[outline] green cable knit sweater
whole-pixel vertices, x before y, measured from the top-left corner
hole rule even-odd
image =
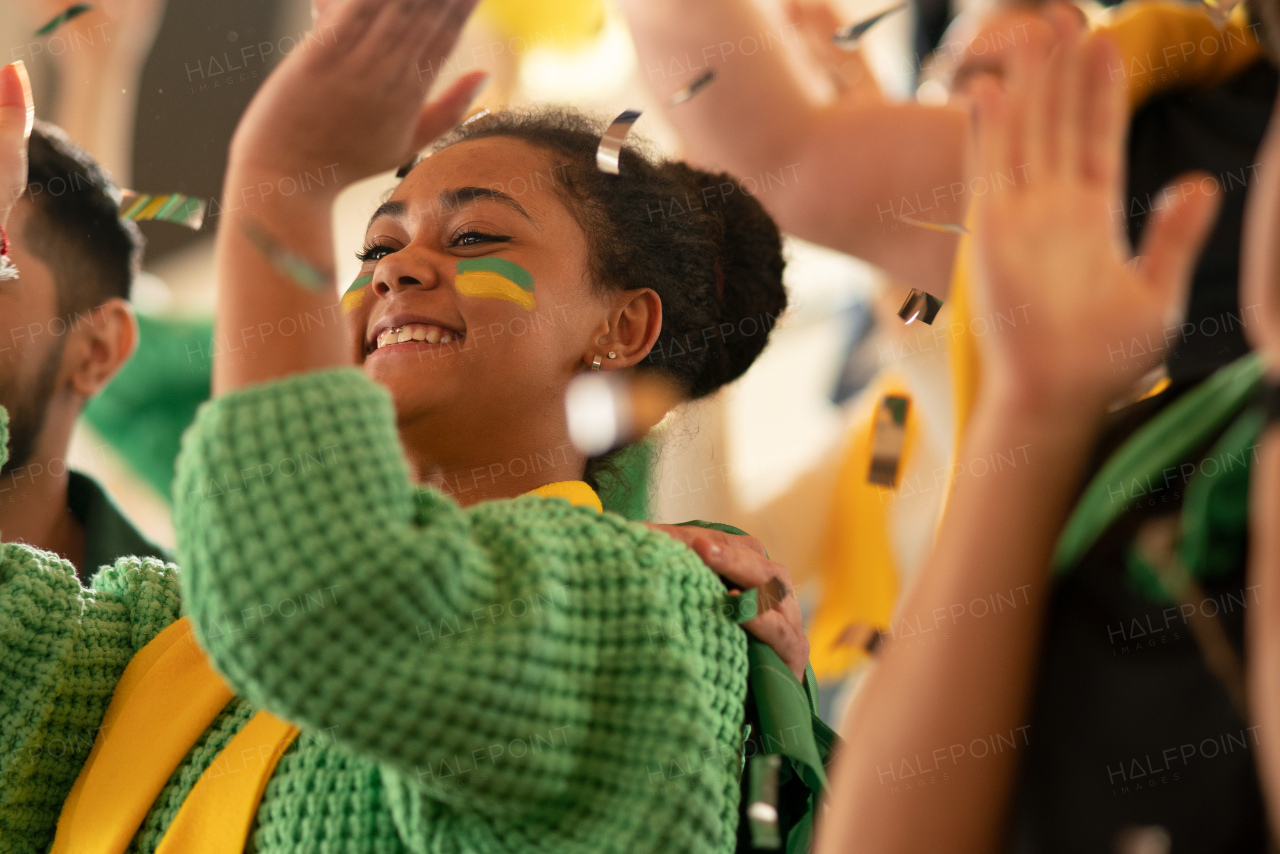
[[[264,707],[302,727],[303,735],[280,761],[261,802],[247,850],[258,852],[726,852],[734,850],[747,663],[745,634],[720,611],[725,588],[691,550],[640,525],[554,499],[527,497],[466,508],[410,482],[387,393],[352,368],[301,375],[237,392],[205,405],[185,439],[175,490],[183,600],[175,566],[130,558],[97,574],[92,591],[80,589],[69,563],[22,545],[3,545],[0,567],[0,852],[44,852],[50,843],[62,803],[87,755],[111,693],[130,657],[186,609],[215,664],[238,693],[176,770],[131,845],[131,851],[150,854],[198,776],[256,709]]]

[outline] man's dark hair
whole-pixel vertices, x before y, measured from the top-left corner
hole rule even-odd
[[[20,237],[26,249],[50,267],[57,287],[59,312],[63,317],[91,309],[114,297],[128,298],[132,281],[139,267],[144,241],[135,223],[119,219],[119,190],[90,156],[54,125],[37,122],[29,142],[29,174],[26,198],[34,208]]]

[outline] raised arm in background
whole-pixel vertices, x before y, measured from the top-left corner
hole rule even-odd
[[[671,0],[622,0],[647,83],[663,101],[706,67],[716,70],[719,79],[692,100],[664,112],[680,133],[690,159],[763,182],[758,197],[783,229],[798,236],[857,256],[884,268],[894,279],[944,295],[958,239],[955,235],[908,226],[895,220],[906,199],[913,212],[923,203],[933,208],[921,216],[938,221],[960,222],[968,199],[963,189],[964,160],[968,143],[968,116],[956,109],[848,100],[823,105],[809,92],[788,52],[801,44],[798,25],[782,29],[768,20],[750,0],[707,0],[694,4]]]
[[[1249,611],[1247,624],[1249,700],[1254,723],[1259,724],[1259,772],[1270,815],[1273,836],[1280,831],[1280,737],[1275,730],[1280,717],[1280,430],[1274,421],[1264,429],[1250,488],[1250,518],[1249,583],[1260,590],[1260,606]],[[1280,385],[1280,122],[1273,118],[1261,148],[1257,182],[1251,189],[1246,212],[1240,305],[1260,307],[1259,323],[1245,327],[1252,343],[1263,357],[1269,386]]]
[[[110,0],[64,24],[57,32],[67,47],[55,56],[58,75],[58,93],[55,114],[49,118],[94,157],[120,187],[131,187],[134,127],[141,75],[164,13],[166,0]],[[64,10],[67,5],[63,0],[37,0],[32,4],[42,23]]]
[[[262,86],[239,123],[231,147],[225,187],[251,187],[290,179],[307,170],[334,169],[338,180],[293,196],[275,193],[246,207],[244,218],[252,221],[276,244],[320,269],[332,269],[333,235],[330,219],[332,202],[342,187],[405,163],[425,145],[459,122],[486,75],[475,73],[462,77],[436,102],[422,104],[432,81],[420,79],[417,69],[439,67],[451,51],[462,25],[479,0],[381,4],[331,2],[321,5],[320,24],[346,27],[342,38],[357,53],[344,63],[333,62],[332,52],[315,49],[295,51]],[[219,297],[215,321],[218,332],[256,328],[260,322],[308,313],[331,317],[336,298],[333,286],[310,292],[273,266],[249,238],[247,228],[223,227],[218,231],[215,256]],[[294,373],[354,363],[346,341],[323,323],[289,338],[271,335],[258,344],[256,359],[215,358],[213,386],[215,396],[236,388]],[[347,103],[359,104],[371,120],[324,107],[335,102],[335,92],[344,92]],[[354,126],[366,127],[379,144],[349,132]],[[359,78],[348,72],[350,66],[373,70]]]
[[[1096,34],[1065,44],[1046,66],[1034,60],[1002,97],[990,80],[978,84],[981,173],[1027,164],[1026,179],[975,199],[974,294],[981,313],[1029,305],[1029,323],[981,337],[984,381],[962,454],[975,459],[1025,446],[1029,462],[984,477],[958,480],[933,553],[899,614],[902,624],[945,625],[945,639],[902,649],[890,639],[843,727],[849,746],[837,762],[826,826],[820,829],[819,852],[988,852],[999,849],[1018,755],[1013,750],[954,766],[946,781],[907,793],[889,793],[881,787],[885,770],[946,753],[949,746],[1024,726],[1049,578],[1050,555],[1108,405],[1133,374],[1116,371],[1107,343],[1155,332],[1183,309],[1191,270],[1214,213],[1214,197],[1198,193],[1177,200],[1150,224],[1141,251],[1148,263],[1141,273],[1127,267],[1127,244],[1107,211],[1122,193],[1125,97],[1106,71],[1116,60],[1115,47]],[[1019,606],[985,619],[952,619],[951,605],[1017,589]]]

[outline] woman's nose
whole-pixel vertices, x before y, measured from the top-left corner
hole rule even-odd
[[[435,288],[439,283],[439,277],[431,266],[425,263],[411,264],[410,259],[401,256],[405,254],[403,250],[385,258],[378,266],[372,284],[376,295],[383,296],[413,287]]]

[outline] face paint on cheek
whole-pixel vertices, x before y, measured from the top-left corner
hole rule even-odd
[[[458,293],[467,296],[499,299],[514,302],[529,312],[535,309],[534,284],[533,277],[519,265],[505,259],[494,257],[461,259],[456,266],[455,287]]]
[[[363,275],[354,280],[341,299],[341,304],[343,311],[348,313],[360,307],[363,301],[363,289],[366,284],[370,283],[372,279],[372,275]]]

